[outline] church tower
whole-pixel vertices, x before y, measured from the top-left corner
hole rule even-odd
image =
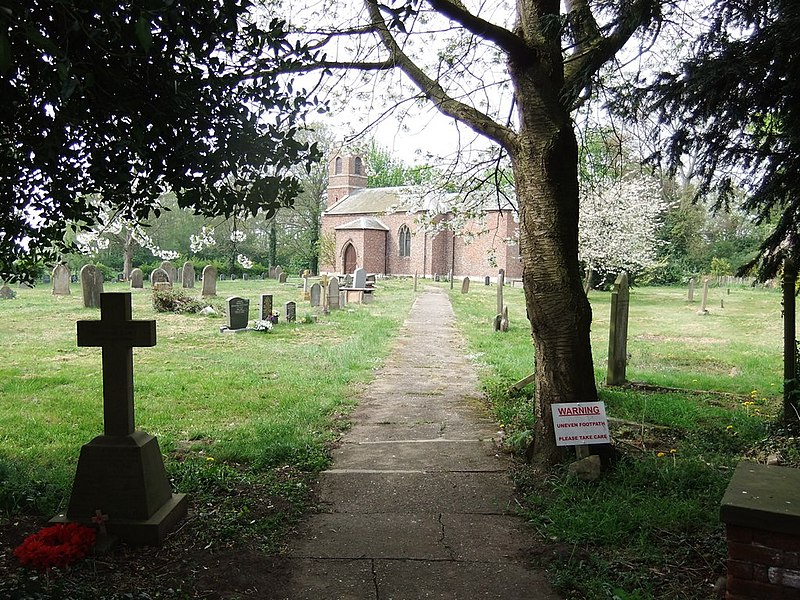
[[[367,187],[367,179],[364,162],[360,156],[342,155],[336,153],[329,163],[329,178],[327,192],[327,207],[329,208],[348,194]]]

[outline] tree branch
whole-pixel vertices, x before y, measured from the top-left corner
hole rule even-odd
[[[622,8],[615,25],[609,34],[604,36],[596,21],[586,0],[569,0],[566,6],[571,9],[577,40],[577,52],[566,60],[564,83],[562,96],[572,99],[577,99],[582,89],[589,85],[591,77],[626,44],[638,29],[652,21],[658,12],[659,4],[657,0],[634,0]]]
[[[401,69],[440,112],[465,124],[478,133],[492,140],[507,149],[518,143],[516,133],[509,128],[499,124],[486,114],[449,96],[439,82],[429,77],[404,53],[390,31],[380,11],[377,0],[364,0],[371,20],[381,41],[390,54],[389,62]],[[446,2],[450,7],[454,4],[445,0],[432,0],[432,4],[438,2]]]
[[[532,52],[524,40],[513,32],[489,22],[469,12],[459,0],[426,0],[429,5],[440,14],[456,22],[475,35],[495,44],[507,53],[513,55],[524,55]]]

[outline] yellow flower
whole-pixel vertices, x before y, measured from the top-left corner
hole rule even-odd
[[[728,425],[726,428],[728,431],[733,430],[734,426],[732,425]]]
[[[663,452],[658,452],[657,455],[658,458],[664,457],[665,455],[665,453]]]
[[[670,453],[673,454],[677,453],[677,450],[676,449],[672,449],[671,448]]]
[[[205,459],[208,461],[213,461],[216,460],[212,457],[209,456]]]

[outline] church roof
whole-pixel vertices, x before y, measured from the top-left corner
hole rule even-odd
[[[442,213],[447,212],[447,207],[454,195],[450,194],[422,193],[415,187],[400,187],[366,188],[356,190],[343,198],[327,210],[325,214],[332,215],[357,214],[385,214],[395,212],[413,212],[430,211]]]
[[[370,217],[361,217],[350,222],[338,226],[333,229],[338,230],[380,230],[387,231],[390,229],[377,219]]]

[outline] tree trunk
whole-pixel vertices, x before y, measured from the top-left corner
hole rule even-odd
[[[125,241],[123,247],[123,280],[127,282],[130,278],[130,275],[132,268],[133,250],[134,252],[135,242],[133,238],[133,231],[128,230],[125,237]]]
[[[534,440],[528,451],[529,461],[544,469],[564,459],[566,449],[556,446],[550,406],[554,403],[597,401],[597,395],[590,343],[591,308],[584,290],[578,258],[578,149],[572,122],[559,97],[560,58],[551,73],[526,65],[510,68],[515,85],[520,127],[518,142],[510,151],[520,212],[520,246],[526,302],[535,350],[535,421]]]

